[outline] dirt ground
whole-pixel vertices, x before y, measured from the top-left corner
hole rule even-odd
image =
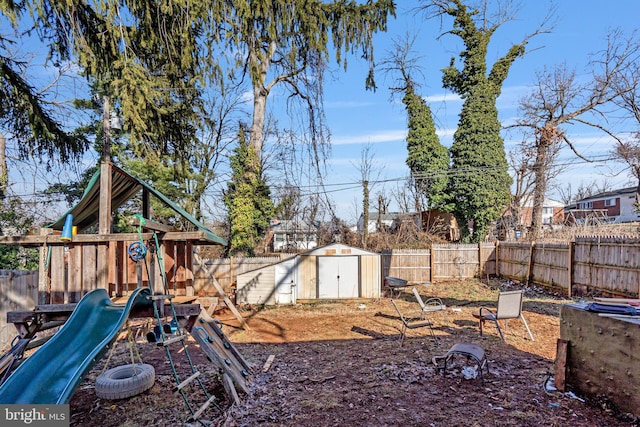
[[[509,282],[492,280],[489,284],[478,281],[450,282],[418,287],[423,297],[441,297],[448,308],[445,316],[433,314],[435,339],[430,336],[428,328],[409,330],[402,348],[399,343],[401,323],[389,299],[317,303],[278,307],[239,307],[250,328],[244,330],[229,310],[217,311],[214,316],[223,323],[223,330],[252,368],[249,377],[249,394],[240,394],[240,404],[234,404],[219,381],[218,369],[193,342],[189,343],[189,353],[195,366],[205,375],[204,385],[217,399],[203,415],[200,423],[188,422],[190,413],[182,397],[173,391],[176,384],[164,350],[146,342],[140,331],[135,347],[121,340],[112,354],[99,362],[71,399],[71,426],[168,426],[185,425],[242,426],[411,426],[562,426],[570,424],[585,426],[639,426],[638,419],[631,414],[621,413],[601,396],[591,398],[554,390],[552,377],[559,329],[559,308],[566,300],[555,294],[536,288],[525,288],[524,313],[536,340],[531,342],[521,321],[510,321],[505,344],[500,340],[495,327],[488,325],[482,338],[472,313],[480,306],[495,306],[498,290],[519,289],[523,286]],[[139,351],[142,360],[156,368],[156,383],[150,390],[132,398],[112,401],[97,398],[94,389],[95,379],[103,369],[131,362],[131,348]],[[467,380],[476,364],[462,357],[455,358],[453,367],[444,376],[436,371],[431,358],[444,354],[454,344],[461,342],[475,343],[486,351],[490,373]],[[397,300],[402,311],[417,316],[419,307],[411,293],[404,293]],[[182,354],[174,358],[180,370],[187,365]],[[190,394],[196,408],[205,398],[200,395]],[[265,363],[270,355],[274,356],[272,365],[264,372]]]

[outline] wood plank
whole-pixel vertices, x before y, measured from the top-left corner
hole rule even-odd
[[[108,279],[109,279],[108,274],[110,266],[109,265],[109,251],[108,244],[99,244],[97,250],[97,257],[96,284],[98,288],[109,289],[108,284],[109,286]]]
[[[116,275],[115,279],[116,287],[116,295],[126,294],[128,289],[127,270],[126,268],[127,262],[126,258],[128,258],[127,253],[127,247],[125,242],[115,242],[116,250],[116,255],[115,253],[116,261]]]
[[[173,289],[172,283],[176,280],[175,276],[176,262],[176,242],[170,241],[164,242],[163,240],[162,245],[164,249],[163,255],[163,259],[166,277],[170,289]]]
[[[180,288],[182,293],[186,295],[186,288],[185,284],[186,276],[186,271],[187,267],[185,264],[186,260],[185,255],[185,246],[184,242],[177,242],[175,248],[176,263],[175,278],[178,288]]]
[[[50,302],[50,270],[49,257],[51,253],[51,247],[45,246],[44,245],[39,249],[38,280],[38,296],[36,304],[45,304]]]
[[[110,234],[112,230],[112,184],[111,163],[103,161],[100,167],[100,181],[99,204],[100,208],[99,211],[99,235],[105,235]]]
[[[212,332],[209,324],[197,322],[198,326],[194,326],[191,331],[192,336],[198,344],[200,348],[209,358],[213,362],[217,364],[219,369],[230,376],[236,386],[246,394],[249,392],[246,378],[243,375],[242,371],[244,369],[237,359],[224,347],[223,341]]]
[[[179,232],[180,230],[173,226],[163,224],[144,218],[144,225],[142,225],[142,228],[148,230],[160,232]],[[132,217],[126,222],[130,225],[136,226],[140,226],[140,221],[138,217]]]
[[[185,282],[186,294],[190,296],[196,295],[194,283],[193,260],[193,242],[187,241],[185,244],[185,264],[186,268],[185,275]]]
[[[221,324],[209,316],[206,311],[202,310],[198,318],[199,324],[213,336],[217,336],[223,344],[226,351],[234,357],[241,366],[243,368],[248,371],[251,370],[250,366],[234,345],[230,342],[221,329]]]
[[[75,303],[81,299],[82,295],[82,247],[78,245],[73,244],[69,245],[68,262],[68,302]]]
[[[228,297],[225,292],[216,279],[213,274],[207,267],[204,262],[196,252],[193,255],[194,258],[202,267],[209,275],[211,281],[218,292],[227,306],[232,312],[242,325],[244,329],[249,330],[251,329],[245,320],[237,309],[233,303]]]
[[[197,296],[175,296],[171,299],[174,304],[188,304],[192,303],[197,300]],[[126,304],[129,298],[128,296],[122,296],[120,297],[112,298],[111,301],[115,304]]]
[[[275,359],[275,355],[271,354],[272,355],[269,355],[262,369],[263,374],[264,373],[268,372],[271,366]]]
[[[224,387],[227,392],[232,398],[234,402],[238,405],[241,403],[237,392],[235,388],[231,378],[227,373],[223,373],[223,383]]]
[[[555,364],[555,377],[554,375],[555,387],[560,391],[565,391],[566,383],[566,370],[567,356],[568,346],[569,342],[567,340],[559,339],[557,341],[557,348]]]
[[[83,275],[82,290],[83,294],[88,292],[97,288],[97,245],[91,244],[81,245],[82,249],[83,267]]]
[[[59,247],[52,247],[51,258],[51,288],[50,297],[52,303],[57,304],[67,302],[65,298],[66,288],[66,280],[65,273],[66,269],[64,259],[64,247],[57,246]]]
[[[49,304],[47,305],[38,306],[33,310],[13,311],[7,312],[7,323],[20,323],[29,322],[34,319],[34,314],[38,313],[51,320],[64,319],[70,315],[77,304]],[[197,317],[200,313],[202,307],[198,304],[179,304],[174,306],[177,316],[186,318],[193,317]],[[137,308],[131,310],[130,318],[155,318],[153,306],[143,308]],[[165,310],[170,311],[171,308],[169,304],[165,304]]]
[[[119,242],[114,241],[108,243],[108,289],[109,295],[115,295],[117,292],[117,275],[118,265],[116,260],[117,258],[117,246]]]
[[[131,259],[127,252],[129,247],[133,243],[132,241],[124,242],[125,246],[125,251],[126,255],[124,260],[126,268],[126,276],[127,290],[131,287],[145,286],[142,280],[142,273],[138,265],[139,263]]]

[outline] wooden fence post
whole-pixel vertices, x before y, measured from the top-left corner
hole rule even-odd
[[[494,250],[495,256],[495,275],[498,277],[500,277],[499,258],[499,251],[500,241],[496,241],[495,246],[495,252]]]
[[[479,274],[481,280],[484,272],[482,244],[482,242],[478,242],[478,252],[479,270]],[[488,279],[488,274],[487,277]]]
[[[235,283],[234,270],[233,256],[229,258],[229,282],[228,286],[230,287]]]
[[[574,261],[575,241],[571,241],[573,242],[569,242],[568,249],[568,282],[567,287],[568,297],[571,298],[572,296],[572,286],[574,273],[573,269],[574,265]]]
[[[529,285],[532,279],[533,273],[534,260],[535,246],[535,242],[532,241],[530,244],[530,248],[529,261],[527,271],[526,284]]]
[[[429,249],[428,248],[429,252],[430,274],[430,283],[434,283],[434,271],[435,259],[434,261],[435,256],[435,252],[433,249],[433,245],[431,245]]]

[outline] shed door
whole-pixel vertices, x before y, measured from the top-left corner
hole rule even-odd
[[[296,291],[295,270],[294,268],[295,264],[295,258],[275,265],[275,301],[279,304],[294,304],[296,300]]]
[[[358,256],[335,256],[333,257],[318,257],[318,298],[359,298],[359,279]]]

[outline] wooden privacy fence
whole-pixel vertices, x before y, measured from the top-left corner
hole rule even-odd
[[[481,244],[434,244],[431,249],[407,249],[383,251],[381,255],[382,259],[383,277],[388,276],[401,278],[409,281],[424,282],[453,279],[461,279],[495,274],[496,258],[496,243],[483,243]]]
[[[630,239],[618,237],[596,238],[576,238],[575,246],[571,252],[573,269],[570,273],[570,286],[580,293],[589,292],[601,292],[628,297],[637,298],[639,294],[640,278],[640,239]]]
[[[593,294],[637,298],[640,293],[640,239],[623,237],[577,237],[574,242],[561,243],[541,242],[504,242],[473,244],[434,244],[431,249],[399,250],[384,251],[381,255],[382,259],[383,276],[391,276],[417,282],[431,282],[494,275],[526,283],[539,285],[555,289],[568,296]]]
[[[16,337],[17,333],[16,329],[13,324],[7,324],[7,313],[13,311],[32,310],[37,303],[38,299],[38,271],[0,270],[0,353]]]
[[[498,276],[555,288],[569,296],[592,294],[637,298],[640,290],[640,239],[620,237],[577,237],[574,242],[564,243],[531,243],[501,242],[498,247]]]
[[[235,282],[236,275],[253,270],[279,262],[285,257],[290,255],[281,256],[236,258],[226,258],[204,259],[204,266],[193,264],[194,284],[195,294],[199,296],[216,296],[217,292],[211,284],[210,273],[214,277],[226,292],[229,294]]]
[[[493,275],[553,288],[569,296],[590,294],[638,298],[640,283],[640,240],[621,237],[578,237],[574,242],[560,243],[501,242],[465,245],[461,244],[438,244],[429,249],[393,250],[381,252],[382,277],[391,276],[417,282],[433,282]],[[13,326],[6,326],[6,316],[9,311],[31,310],[35,305],[45,303],[76,303],[83,294],[99,286],[96,277],[98,246],[107,242],[98,242],[91,244],[44,247],[41,263],[46,265],[44,277],[36,272],[12,271],[0,271],[0,324],[1,330],[0,343],[5,343],[16,335]],[[179,295],[218,296],[217,291],[211,280],[212,274],[227,293],[232,295],[235,277],[239,274],[281,261],[283,256],[268,257],[212,259],[204,260],[204,267],[192,262],[192,247],[190,243],[164,241],[163,256],[171,292]],[[148,279],[146,269],[130,260],[126,253],[128,242],[108,242],[108,256],[119,268],[110,270],[107,287],[112,295],[121,295],[136,287],[140,281],[146,286]],[[162,286],[161,274],[154,262],[149,262],[155,289]],[[43,293],[48,296],[48,300],[42,301]]]

